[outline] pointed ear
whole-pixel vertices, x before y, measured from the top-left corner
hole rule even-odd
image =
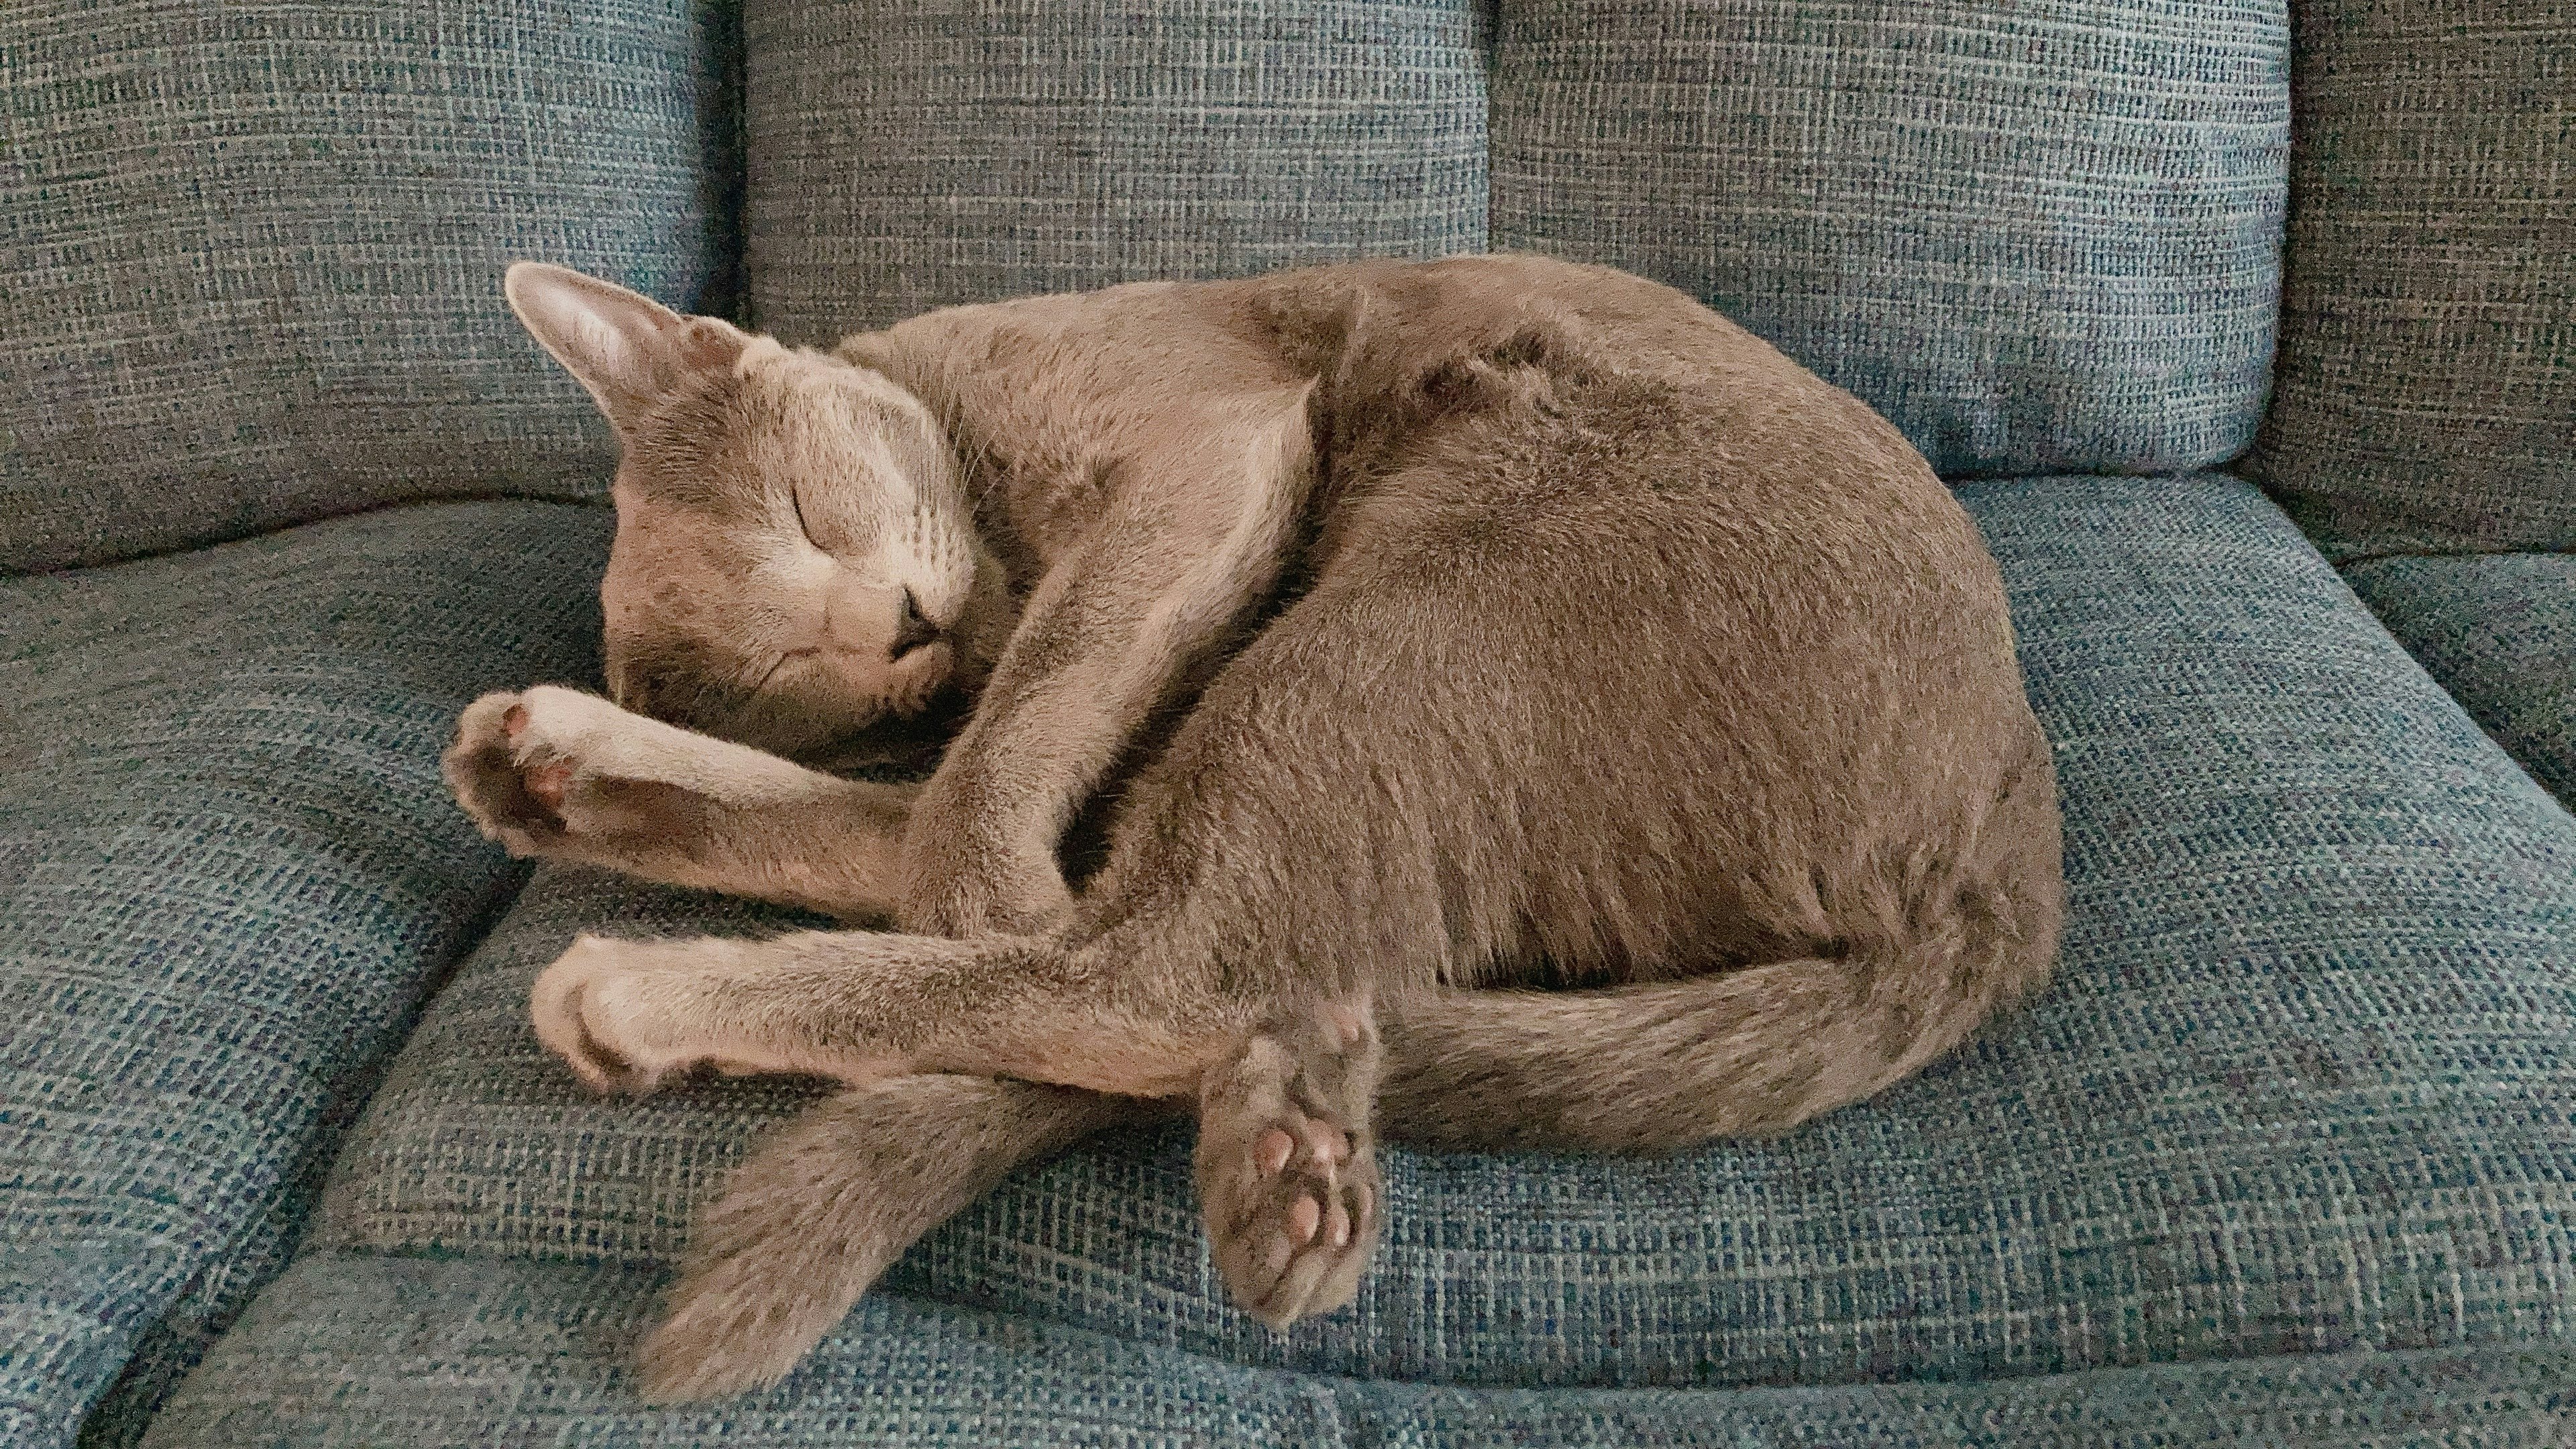
[[[522,260],[508,267],[503,290],[513,311],[536,340],[588,390],[613,426],[624,435],[636,418],[691,375],[732,366],[749,338],[720,319],[684,316],[643,295],[559,266]]]

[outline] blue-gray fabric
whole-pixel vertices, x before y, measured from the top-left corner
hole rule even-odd
[[[748,130],[753,135],[745,219],[753,319],[789,340],[819,343],[937,306],[1148,279],[1247,275],[1295,263],[1375,255],[1426,256],[1485,249],[1486,190],[1485,0],[1182,0],[1139,7],[1100,0],[927,0],[896,7],[745,0]]]
[[[736,261],[738,23],[729,0],[531,0],[469,5],[433,0],[224,0],[219,5],[9,0],[0,13],[0,471],[0,572],[97,562],[225,539],[395,499],[464,492],[567,496],[605,492],[609,440],[586,398],[519,330],[498,290],[504,265],[523,256],[574,264],[677,301],[730,305]]]
[[[146,1441],[150,1449],[349,1449],[441,1445],[807,1449],[826,1444],[915,1449],[1094,1449],[1255,1449],[1714,1449],[2170,1449],[2181,1445],[2274,1449],[2540,1449],[2563,1444],[2576,1408],[2576,1351],[2565,1344],[2272,1357],[1990,1381],[1692,1390],[1475,1390],[1252,1369],[1076,1329],[892,1297],[868,1301],[829,1339],[817,1364],[780,1390],[725,1403],[651,1411],[636,1403],[624,1357],[654,1302],[649,1274],[515,1261],[447,1261],[316,1253],[291,1269],[177,1395]]]
[[[2294,0],[2297,114],[2279,364],[2274,396],[2250,469],[2338,561],[2379,553],[2576,548],[2576,239],[2576,0]]]
[[[2278,254],[2289,141],[2288,32],[2281,0],[1734,0],[1502,0],[1492,91],[1492,241],[1636,270],[1701,297],[1889,416],[1946,476],[2067,470],[2159,473],[2215,464],[2250,444],[2265,395],[2278,299]]]
[[[2576,808],[2576,554],[2504,554],[2449,557],[2400,556],[2364,562],[2347,568],[2347,579],[2396,636],[2495,739],[2561,800]]]
[[[591,675],[599,626],[593,584],[609,531],[603,510],[528,502],[485,502],[392,510],[161,559],[0,582],[0,1445],[66,1445],[83,1412],[125,1371],[98,1433],[128,1439],[152,1404],[290,1252],[331,1147],[403,1034],[430,982],[509,898],[525,874],[477,836],[440,788],[435,757],[463,703],[500,683]]]
[[[1273,1337],[1226,1305],[1200,1240],[1182,1129],[1120,1132],[1013,1178],[902,1261],[874,1305],[774,1397],[672,1424],[755,1423],[780,1436],[887,1422],[900,1442],[970,1442],[993,1381],[956,1365],[998,1344],[995,1374],[1040,1373],[1046,1412],[1145,1442],[1184,1442],[1221,1410],[1298,1417],[1393,1395],[1440,1423],[1471,1423],[1485,1401],[1366,1384],[1689,1390],[1617,1410],[1659,1434],[1785,1413],[1782,1384],[1834,1391],[1816,1403],[1906,1405],[1855,1387],[1923,1379],[1996,1384],[1931,1394],[1929,1413],[2005,1412],[2026,1379],[2147,1386],[2194,1379],[2084,1377],[2179,1363],[2229,1392],[2379,1372],[2382,1406],[2469,1414],[2545,1383],[2576,1323],[2576,1119],[2576,823],[2429,681],[2275,507],[2239,481],[2038,477],[1963,488],[2008,578],[2034,703],[2056,746],[2067,812],[2071,911],[2060,981],[2024,1013],[1916,1080],[1773,1143],[1726,1143],[1672,1160],[1391,1155],[1388,1235],[1355,1307]],[[644,1324],[644,1287],[753,1133],[809,1097],[786,1083],[707,1082],[636,1103],[588,1099],[525,1027],[526,985],[578,928],[759,929],[781,915],[549,867],[435,1001],[340,1153],[303,1268],[271,1290],[227,1357],[197,1376],[163,1443],[222,1442],[215,1427],[277,1419],[279,1442],[356,1442],[373,1424],[523,1425],[557,1412],[636,1413],[609,1364]],[[527,1390],[484,1394],[385,1350],[385,1316],[353,1303],[427,1294],[399,1341]],[[1535,1414],[1582,1443],[1585,1399]],[[2266,1362],[2306,1354],[2365,1354],[2378,1369]]]

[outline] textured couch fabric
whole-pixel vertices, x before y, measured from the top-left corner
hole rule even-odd
[[[2288,31],[2277,0],[2039,0],[2003,7],[1980,0],[1513,0],[1502,5],[1493,86],[1493,242],[1626,267],[1698,295],[1888,415],[1946,475],[2047,471],[2174,471],[2226,461],[2250,442],[2265,394],[2276,310],[2289,109]]]
[[[2576,0],[2295,0],[2300,96],[2277,392],[2250,468],[2337,560],[2388,552],[2576,548],[2576,9]]]
[[[864,6],[745,0],[749,130],[761,140],[751,153],[745,229],[754,319],[791,341],[822,343],[937,306],[1156,278],[1230,276],[1366,255],[1428,256],[1486,248],[1485,7],[1481,0],[1307,0],[1294,4],[1193,0],[1148,6],[1045,0]]]
[[[125,1436],[291,1249],[332,1144],[401,1037],[427,984],[509,898],[524,873],[479,839],[440,790],[435,756],[463,702],[505,681],[589,674],[599,626],[591,588],[608,529],[599,509],[499,502],[392,510],[169,558],[0,583],[0,1223],[0,1444],[58,1445],[131,1361],[99,1433]]]
[[[414,1423],[455,1441],[546,1442],[573,1416],[601,1413],[600,1433],[726,1424],[763,1442],[867,1428],[899,1443],[969,1443],[1022,1385],[1068,1425],[1169,1443],[1239,1420],[1244,1443],[1476,1442],[1463,1427],[1528,1414],[1537,1442],[1633,1442],[1743,1426],[1788,1438],[1807,1408],[1844,1443],[1950,1442],[1940,1425],[2025,1423],[2038,1441],[2122,1442],[2208,1420],[2208,1400],[2160,1409],[2155,1393],[2275,1394],[2282,1415],[2416,1411],[2466,1424],[2563,1393],[2575,1257],[2576,824],[2424,676],[2273,506],[2235,480],[2054,478],[1966,486],[2011,587],[2034,703],[2058,748],[2073,906],[2059,982],[2023,1014],[1924,1076],[1773,1143],[1728,1143],[1672,1160],[1392,1155],[1389,1234],[1356,1307],[1275,1338],[1228,1308],[1207,1264],[1188,1185],[1185,1129],[1120,1132],[1016,1177],[912,1253],[819,1358],[772,1395],[665,1419],[640,1418],[619,1365],[688,1219],[757,1129],[808,1097],[790,1083],[704,1083],[640,1103],[588,1100],[527,1033],[526,983],[577,928],[757,930],[786,916],[549,867],[431,1007],[341,1153],[308,1254],[186,1389],[156,1442],[213,1444],[254,1423],[283,1443],[354,1443]],[[1463,1391],[1544,1387],[1685,1392],[1545,1399]]]
[[[2349,567],[2347,578],[2396,636],[2504,747],[2562,801],[2576,807],[2576,554],[2509,554],[2450,557],[2389,557]]]
[[[1645,1390],[1497,1391],[1328,1378],[1238,1367],[1101,1335],[891,1297],[869,1300],[838,1330],[795,1394],[653,1412],[634,1402],[621,1357],[654,1300],[648,1274],[524,1262],[442,1261],[317,1254],[293,1267],[155,1424],[149,1448],[377,1449],[390,1445],[596,1445],[805,1449],[821,1444],[987,1449],[997,1446],[1258,1446],[1262,1449],[1638,1449],[1787,1446],[1815,1449],[2120,1449],[2307,1444],[2355,1449],[2544,1449],[2564,1443],[2576,1351],[2560,1345],[2282,1357],[2123,1369],[1988,1382],[1757,1388],[1725,1393]]]
[[[0,571],[88,563],[209,542],[394,499],[452,492],[604,493],[609,443],[587,399],[521,332],[499,295],[505,263],[527,255],[588,268],[676,301],[729,305],[737,246],[727,192],[740,170],[728,82],[738,28],[728,0],[226,0],[220,4],[11,0],[0,12]]]

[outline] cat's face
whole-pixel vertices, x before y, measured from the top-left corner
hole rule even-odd
[[[624,450],[614,489],[619,521],[603,588],[609,692],[623,707],[784,754],[812,756],[876,723],[920,714],[940,693],[979,685],[1008,622],[1000,571],[977,542],[950,448],[937,422],[913,396],[879,375],[823,355],[787,349],[709,318],[681,318],[636,295],[556,268],[513,267],[510,298],[531,331],[590,388],[619,434]]]
[[[919,715],[942,689],[980,681],[989,605],[976,586],[998,582],[981,557],[949,448],[935,421],[917,400],[876,374],[757,338],[729,365],[691,381],[631,429],[615,488],[619,524],[602,590],[610,693],[623,707],[787,754],[805,754],[887,718]]]

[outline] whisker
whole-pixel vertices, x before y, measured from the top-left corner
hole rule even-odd
[[[763,693],[796,654],[792,651],[781,654],[765,673],[749,687],[749,697],[742,703],[746,706]]]
[[[788,667],[788,660],[793,660],[793,651],[779,657],[746,692],[723,713],[727,728],[739,723],[755,704],[760,704],[760,696],[768,693],[770,682],[778,678],[778,671]],[[742,688],[742,686],[729,686],[729,688]],[[714,687],[707,693],[714,694]]]

